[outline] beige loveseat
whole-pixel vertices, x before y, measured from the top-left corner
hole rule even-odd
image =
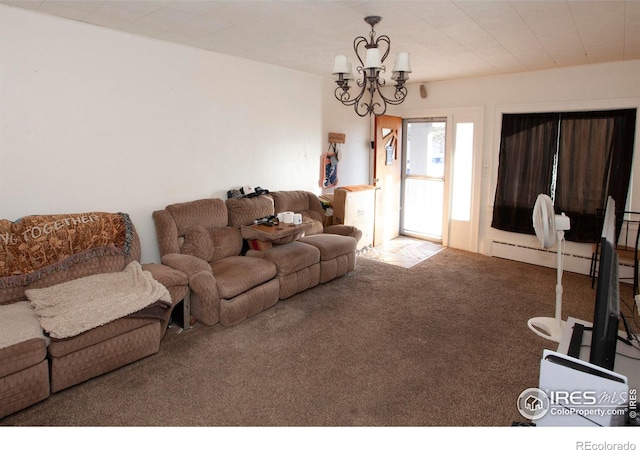
[[[157,352],[167,327],[173,306],[188,295],[188,281],[185,274],[160,264],[139,265],[141,253],[138,235],[128,215],[119,213],[84,213],[72,214],[29,216],[15,222],[0,219],[0,351],[0,418],[46,399],[49,395]],[[124,309],[117,309],[110,296],[116,289],[99,289],[82,296],[71,296],[59,305],[56,296],[75,292],[79,286],[128,274],[143,276],[135,281],[136,285],[154,288],[147,295],[159,297],[139,310],[135,305],[142,297],[123,298]],[[83,316],[88,321],[65,320],[63,328],[56,324],[56,318]],[[108,318],[100,305],[103,296],[105,305],[111,308]],[[107,323],[91,326],[99,318]],[[133,308],[135,312],[119,313]]]

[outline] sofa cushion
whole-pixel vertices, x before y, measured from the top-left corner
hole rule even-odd
[[[238,228],[227,227],[211,229],[207,229],[201,226],[195,226],[186,231],[184,242],[182,245],[182,253],[194,256],[208,262],[213,262],[229,256],[234,256],[239,255],[242,249],[242,237]]]
[[[309,202],[309,197],[306,191],[299,190],[295,191],[277,191],[272,193],[274,201],[275,212],[290,211],[299,212],[310,209]]]
[[[219,294],[221,298],[227,299],[231,299],[251,289],[268,281],[276,276],[276,266],[271,262],[263,259],[244,256],[232,256],[211,263],[211,267],[216,280]]]
[[[313,235],[320,234],[324,232],[324,228],[323,223],[316,218],[316,213],[315,215],[313,211],[306,210],[299,212],[302,216],[302,222],[309,225],[305,232],[306,235]]]
[[[297,241],[288,244],[275,246],[265,251],[261,252],[263,258],[273,262],[276,265],[278,276],[285,276],[296,272],[319,262],[320,260],[320,252],[316,247]]]
[[[339,256],[355,252],[357,244],[356,239],[352,237],[332,234],[316,234],[318,235],[306,236],[300,239],[301,242],[312,245],[320,250],[320,257],[321,261],[325,261],[334,259]]]
[[[43,358],[40,362],[25,369],[0,378],[0,419],[8,415],[30,406],[49,397],[50,393],[49,374],[49,366],[48,361]]]
[[[0,378],[4,377],[10,374],[15,373],[37,364],[45,359],[47,352],[47,345],[45,340],[41,338],[36,338],[21,342],[4,348],[0,348]]]
[[[36,338],[45,338],[44,333],[37,316],[36,312],[30,303],[26,301],[20,301],[15,303],[0,305],[0,348],[8,347],[14,344]]]
[[[273,198],[268,195],[263,195],[250,198],[227,199],[226,204],[228,209],[229,221],[229,225],[235,227],[239,227],[252,224],[254,220],[265,217],[270,216],[275,214]]]
[[[207,228],[216,228],[228,226],[228,218],[227,209],[222,199],[214,198],[210,198],[169,205],[165,208],[173,217],[177,228],[178,236],[184,236],[188,230],[195,226],[201,226]]]
[[[274,200],[274,206],[276,213],[286,211],[290,211],[302,214],[303,218],[303,222],[311,225],[306,231],[307,236],[322,233],[324,228],[323,223],[322,207],[317,197],[312,193],[305,191],[276,191],[271,194]]]
[[[10,374],[15,373],[38,363],[44,359],[48,340],[45,336],[34,310],[28,302],[22,301],[12,304],[0,305],[0,378]]]
[[[61,339],[52,338],[48,347],[48,352],[51,357],[58,358],[86,348],[98,348],[99,344],[106,342],[118,336],[124,335],[133,330],[158,322],[156,319],[142,318],[133,318],[125,317],[108,323],[102,326],[94,328],[74,337]]]

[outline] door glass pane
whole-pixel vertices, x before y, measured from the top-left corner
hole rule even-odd
[[[419,122],[417,123],[409,123],[407,127],[406,176],[425,176],[442,178],[444,174],[445,129],[445,122]]]
[[[439,241],[442,237],[445,161],[445,138],[446,124],[445,120],[420,119],[410,119],[405,122],[406,126],[405,139],[405,165],[403,185],[402,233],[416,235]]]

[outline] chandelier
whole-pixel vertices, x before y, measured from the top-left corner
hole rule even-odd
[[[378,16],[368,16],[363,19],[371,26],[368,40],[362,36],[356,37],[353,44],[353,48],[360,63],[357,67],[358,77],[355,82],[358,91],[356,96],[351,96],[349,83],[354,79],[351,64],[345,55],[339,55],[335,57],[333,72],[337,77],[336,81],[337,87],[334,93],[336,98],[346,106],[353,106],[356,113],[362,117],[372,114],[378,116],[385,114],[388,105],[398,105],[403,102],[407,94],[405,84],[411,71],[408,53],[397,53],[391,79],[396,82],[394,93],[385,95],[382,90],[386,83],[385,79],[379,76],[387,70],[383,64],[390,51],[390,38],[385,35],[376,36],[374,27],[382,18]],[[381,55],[381,46],[384,51]]]

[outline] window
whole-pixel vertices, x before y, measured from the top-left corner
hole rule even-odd
[[[403,195],[402,220],[402,234],[440,241],[442,237],[442,228],[444,200],[446,118],[426,118],[424,119],[407,119],[403,121],[404,156]]]
[[[453,220],[464,221],[469,221],[471,218],[471,199],[473,175],[473,130],[474,124],[472,123],[457,123],[456,127],[454,155],[454,163],[455,173],[453,178],[452,195],[452,209],[451,216]]]
[[[531,216],[537,194],[545,193],[553,199],[556,212],[565,212],[571,219],[571,229],[566,234],[566,239],[579,242],[593,242],[597,234],[596,225],[596,210],[604,206],[607,196],[611,195],[619,205],[625,205],[629,186],[635,131],[636,109],[607,111],[555,113],[503,114],[498,174],[492,227],[507,231],[534,234]]]

